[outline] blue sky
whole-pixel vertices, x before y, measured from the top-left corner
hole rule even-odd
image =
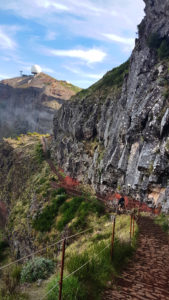
[[[86,88],[98,80],[109,70],[127,60],[134,46],[134,41],[137,36],[137,27],[144,15],[144,2],[140,0],[54,0],[8,0],[4,1],[0,0],[0,80],[5,78],[16,77],[21,69],[26,74],[30,74],[30,69],[32,64],[39,64],[44,72],[60,80],[65,80],[83,88]]]

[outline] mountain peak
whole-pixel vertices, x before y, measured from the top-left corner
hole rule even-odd
[[[41,133],[52,133],[52,129],[53,117],[55,110],[59,109],[65,101],[67,101],[81,89],[65,81],[60,81],[44,73],[40,73],[34,76],[30,75],[3,80],[0,83],[0,121],[1,119],[0,128],[0,139],[3,137],[13,136],[30,131],[31,132],[35,131]]]

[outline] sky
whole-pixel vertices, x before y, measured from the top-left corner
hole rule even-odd
[[[43,72],[59,80],[65,80],[73,84],[82,88],[86,88],[98,80],[108,71],[126,61],[129,57],[134,46],[137,35],[137,26],[141,21],[144,16],[144,0],[41,0],[0,0],[0,79],[15,77],[19,76],[21,70],[28,75],[33,64],[37,64],[41,66]]]

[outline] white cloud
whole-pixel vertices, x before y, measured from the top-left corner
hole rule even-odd
[[[73,67],[65,66],[64,67],[64,68],[73,73],[78,75],[79,76],[92,79],[98,80],[102,78],[104,74],[105,73],[95,74],[85,72],[80,69],[76,69],[72,66]]]
[[[0,48],[3,49],[13,50],[15,49],[17,45],[15,41],[6,33],[2,27],[0,27]]]
[[[91,11],[94,15],[99,16],[100,14],[105,12],[105,9],[101,7],[98,6],[100,5],[92,5],[94,4],[90,1],[84,1],[70,0],[70,3],[72,7],[72,11],[74,11],[74,13],[78,6],[81,10],[80,14],[82,13],[82,9],[91,13]]]
[[[48,53],[50,55],[65,57],[78,58],[87,62],[87,63],[91,63],[102,62],[106,56],[106,53],[101,50],[97,49],[82,50],[78,49],[68,50],[57,50],[53,49],[51,50],[49,49],[45,52]]]
[[[114,34],[104,34],[102,35],[109,39],[115,42],[121,43],[127,45],[131,46],[132,48],[134,45],[135,39],[133,38],[122,37]]]
[[[5,11],[7,18],[11,16],[17,16],[17,20],[18,24],[27,24],[27,31],[19,35],[15,42],[15,35],[17,31],[13,30],[13,32],[3,27],[3,35],[0,31],[1,64],[6,59],[6,63],[10,60],[10,65],[15,64],[17,69],[21,69],[22,66],[27,66],[24,61],[35,59],[38,57],[39,63],[43,65],[44,61],[47,67],[56,69],[59,75],[66,77],[67,73],[63,74],[62,66],[63,62],[67,64],[72,63],[77,69],[81,68],[83,71],[83,79],[80,72],[77,76],[70,74],[70,76],[82,79],[86,80],[87,86],[87,79],[95,80],[99,79],[100,74],[104,69],[106,70],[119,63],[129,55],[134,44],[133,43],[137,26],[141,20],[144,14],[143,10],[145,5],[143,0],[87,0],[83,1],[77,0],[9,0],[5,1],[0,1],[0,10]],[[44,58],[43,54],[54,57]],[[95,62],[104,62],[97,65],[91,63]],[[18,43],[23,37],[23,43]],[[26,18],[26,22],[22,19]]]
[[[7,79],[11,78],[16,77],[16,74],[0,74],[0,80]]]
[[[47,9],[49,8],[53,8],[57,10],[61,10],[66,11],[70,9],[65,5],[58,3],[54,1],[44,0],[43,1],[39,0],[37,2],[37,4],[41,7],[43,7]]]
[[[9,10],[22,17],[22,18],[31,19],[35,19],[36,22],[39,21],[43,22],[44,25],[44,17],[45,19],[45,23],[47,23],[51,21],[51,15],[55,16],[56,13],[60,14],[60,13],[69,11],[69,6],[63,3],[58,3],[58,1],[53,0],[32,0],[34,1],[26,0],[9,0],[5,2],[0,1],[0,9],[3,10]]]
[[[54,70],[48,67],[43,67],[42,65],[42,72],[45,72],[53,74],[56,72]]]
[[[143,11],[145,5],[143,0],[120,0],[116,1],[108,0],[87,0],[83,1],[75,0],[60,0],[59,2],[55,0],[36,0],[32,1],[28,0],[9,0],[4,2],[0,1],[0,9],[5,10],[11,10],[16,14],[26,18],[32,19],[53,29],[56,24],[62,25],[66,28],[68,32],[74,35],[89,37],[100,40],[104,40],[103,34],[104,32],[109,33],[111,27],[115,34],[123,36],[125,32],[129,31],[133,33],[136,29],[136,25],[140,22],[144,14]],[[68,11],[71,14],[67,14]]]

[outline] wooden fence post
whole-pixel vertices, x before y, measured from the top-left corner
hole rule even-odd
[[[111,250],[111,259],[113,259],[113,252],[114,244],[115,230],[115,222],[116,218],[117,217],[113,216],[113,224],[112,237]]]
[[[131,241],[132,229],[132,223],[133,219],[132,218],[132,213],[130,216],[130,239]]]
[[[59,300],[63,299],[62,298],[62,292],[63,278],[64,265],[65,253],[65,247],[66,241],[64,238],[63,242],[62,251],[62,257],[61,268],[60,279],[59,286],[60,284],[59,295]]]
[[[134,237],[135,227],[134,229],[135,221],[135,215],[133,213],[133,235]]]

